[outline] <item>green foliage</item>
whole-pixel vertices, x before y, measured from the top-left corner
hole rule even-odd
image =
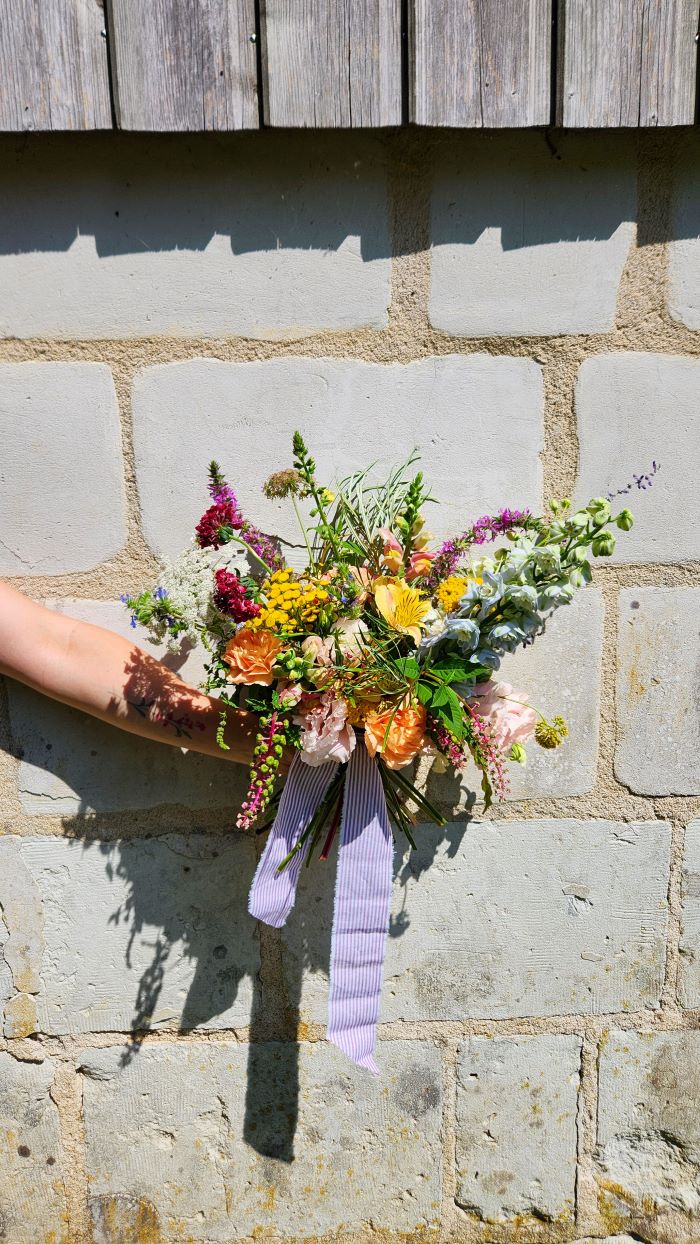
[[[273,690],[271,688],[252,685],[247,687],[245,705],[246,709],[258,714],[267,715],[274,706],[273,701]]]
[[[216,741],[218,746],[224,751],[228,751],[231,749],[225,741],[224,735],[228,721],[226,710],[222,709],[219,715],[219,721],[216,733]]]

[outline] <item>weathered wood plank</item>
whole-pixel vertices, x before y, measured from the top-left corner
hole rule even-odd
[[[568,127],[642,127],[693,124],[695,114],[698,0],[560,0],[560,45],[557,70],[558,81],[557,122]]]
[[[117,122],[121,129],[148,131],[188,131],[252,129],[259,126],[255,8],[254,0],[107,0],[110,26],[110,41]]]
[[[106,38],[103,9],[94,0],[0,0],[0,131],[111,129],[112,124]]]
[[[551,122],[551,56],[552,0],[409,0],[410,28],[410,119],[419,124],[476,128],[522,127],[547,124]]]
[[[400,125],[402,118],[401,0],[260,0],[262,36],[264,112],[265,122],[272,126],[309,127],[356,127]]]

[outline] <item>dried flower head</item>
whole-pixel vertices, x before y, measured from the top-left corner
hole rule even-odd
[[[263,485],[263,492],[265,496],[271,499],[285,498],[289,496],[298,495],[301,489],[302,481],[300,473],[294,468],[280,470],[272,474]]]

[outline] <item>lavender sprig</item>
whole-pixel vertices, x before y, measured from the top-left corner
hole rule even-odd
[[[616,497],[629,495],[633,491],[635,487],[639,490],[646,490],[652,486],[654,477],[660,469],[660,464],[654,460],[649,473],[633,474],[632,480],[624,487],[607,494],[607,500],[612,502]]]

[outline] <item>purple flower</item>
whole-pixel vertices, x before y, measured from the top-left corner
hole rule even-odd
[[[242,537],[258,557],[273,571],[282,569],[285,565],[285,559],[270,537],[261,531],[251,523],[244,521],[240,529]]]
[[[624,487],[608,493],[606,500],[613,501],[616,497],[629,495],[635,487],[639,490],[646,490],[652,486],[654,477],[660,469],[660,464],[654,460],[648,473],[643,473],[638,475],[633,473],[632,480],[625,485]]]
[[[494,516],[485,515],[475,521],[473,526],[460,536],[442,543],[436,554],[426,583],[433,591],[441,581],[453,573],[458,563],[472,545],[480,545],[496,539],[507,531],[520,527],[526,527],[531,515],[529,510],[500,509]]]

